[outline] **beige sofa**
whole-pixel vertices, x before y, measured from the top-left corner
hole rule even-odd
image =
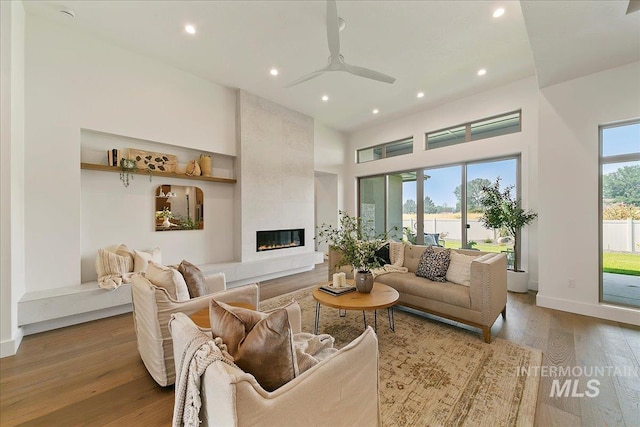
[[[501,253],[491,253],[461,249],[455,250],[462,254],[478,256],[471,264],[471,282],[469,287],[449,282],[436,282],[414,275],[426,246],[416,245],[406,245],[404,252],[404,266],[408,268],[409,273],[388,273],[377,276],[376,281],[392,287],[400,293],[398,304],[482,329],[485,342],[490,343],[492,326],[500,313],[506,319],[507,283],[506,255]],[[341,256],[338,252],[331,250],[329,254],[329,280],[331,280]],[[343,268],[338,271],[345,271],[348,275],[352,274],[349,268]],[[434,247],[435,251],[445,250],[440,247]]]
[[[211,299],[215,297],[216,300],[229,303],[234,302],[244,303],[257,307],[259,302],[259,287],[255,284],[243,286],[237,288],[227,289],[224,275],[218,274],[205,277],[206,284],[210,294],[182,302],[173,300],[164,288],[157,287],[140,274],[135,274],[132,278],[131,290],[132,294],[134,324],[140,356],[149,373],[160,386],[168,386],[174,384],[175,374],[172,339],[168,327],[168,322],[173,313],[181,312],[190,315],[202,309],[208,308]]]
[[[380,425],[378,377],[378,343],[374,330],[370,327],[356,339],[338,351],[331,354],[314,366],[279,388],[271,392],[265,391],[252,375],[219,360],[214,361],[206,368],[200,384],[201,404],[199,416],[203,426],[332,426],[355,426],[372,427]],[[168,325],[173,337],[173,354],[185,355],[192,334],[189,329],[197,327],[190,320],[180,316],[174,316]],[[293,333],[301,330],[300,315],[289,317]],[[179,370],[182,361],[176,358],[175,370]],[[209,335],[210,330],[203,330]]]

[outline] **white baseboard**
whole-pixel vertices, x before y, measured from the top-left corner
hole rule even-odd
[[[2,358],[15,355],[19,347],[24,336],[23,328],[18,328],[17,332],[11,340],[7,340],[0,342],[0,358]]]
[[[542,295],[539,292],[536,298],[536,304],[539,306],[598,318],[603,319],[640,326],[640,311],[637,309],[600,303],[594,304],[574,301]]]
[[[88,312],[70,316],[29,324],[22,327],[25,335],[29,335],[82,323],[118,315],[131,312],[132,310],[132,304],[126,304],[124,305]]]

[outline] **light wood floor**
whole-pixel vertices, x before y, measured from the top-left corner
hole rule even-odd
[[[2,427],[15,425],[34,426],[84,425],[109,426],[170,426],[173,407],[173,388],[160,388],[148,375],[138,355],[131,313],[25,337],[17,355],[0,360],[0,423]],[[543,366],[612,366],[640,371],[640,328],[628,325],[536,307],[535,293],[509,295],[507,320],[498,319],[492,330],[495,336],[544,351]],[[637,377],[606,376],[597,378],[600,382],[598,397],[549,397],[553,378],[543,377],[540,383],[536,424],[540,426],[640,426],[640,381]],[[261,285],[261,300],[325,281],[327,276],[326,264],[312,271],[266,282]],[[587,377],[580,380],[578,391],[585,391]],[[426,317],[425,322],[438,322],[433,317]],[[477,332],[478,340],[482,340],[481,333]]]

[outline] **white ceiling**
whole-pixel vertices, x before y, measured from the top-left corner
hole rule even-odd
[[[27,13],[40,15],[93,34],[225,86],[242,89],[308,115],[337,130],[349,131],[508,83],[536,74],[541,87],[594,72],[640,60],[640,11],[625,16],[628,1],[381,1],[337,1],[338,15],[346,21],[346,28],[341,33],[341,52],[348,63],[374,69],[398,79],[391,85],[353,76],[345,73],[329,73],[290,88],[283,86],[301,76],[325,66],[329,54],[326,37],[326,1],[67,1],[24,1]],[[194,37],[183,32],[186,22],[198,27]],[[76,19],[69,18],[58,12],[65,7],[75,11]],[[507,10],[502,18],[493,18],[491,14],[498,6]],[[281,71],[278,77],[272,77],[268,72],[273,65]],[[481,78],[476,75],[478,68],[487,68],[487,74]],[[331,98],[326,104],[319,99],[325,94]],[[416,97],[418,90],[426,94],[421,100]],[[374,107],[381,111],[378,115],[371,114]]]

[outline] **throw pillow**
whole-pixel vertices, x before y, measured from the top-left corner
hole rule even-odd
[[[180,302],[190,300],[187,286],[183,277],[177,270],[151,261],[149,261],[144,276],[148,280],[155,286],[164,288],[172,299]]]
[[[424,236],[424,245],[427,246],[438,246],[438,245],[434,236],[435,235],[425,233]]]
[[[121,256],[125,257],[128,269],[128,272],[133,272],[134,266],[134,255],[132,251],[125,245],[127,244],[122,244],[117,248],[115,253]]]
[[[291,330],[288,319],[287,310],[279,309],[270,314],[265,318],[256,323],[239,345],[234,361],[242,370],[253,375],[261,386],[268,391],[273,391],[295,378],[298,374]]]
[[[389,241],[382,246],[382,247],[378,249],[375,253],[376,258],[381,261],[381,265],[391,264],[390,255],[390,246]]]
[[[194,298],[205,295],[209,292],[208,291],[204,276],[201,270],[190,262],[183,260],[177,267],[178,271],[182,274],[186,283],[190,297]]]
[[[472,261],[477,258],[477,256],[465,255],[452,250],[450,254],[450,263],[446,273],[446,281],[466,286],[470,286],[470,279],[471,274],[470,270]]]
[[[264,313],[239,307],[235,307],[212,299],[210,306],[210,316],[211,330],[214,337],[220,337],[227,346],[228,351],[234,358],[235,363],[242,369],[252,374],[265,390],[274,390],[298,375],[298,371],[294,348],[289,316],[299,312],[299,305],[294,301],[284,307],[268,313]],[[286,325],[282,324],[283,311]]]
[[[133,271],[137,273],[138,272],[145,272],[149,261],[153,261],[159,264],[163,263],[162,262],[161,257],[161,253],[160,248],[157,247],[150,252],[146,252],[134,250],[134,267]]]
[[[103,249],[99,249],[95,264],[98,277],[99,278],[106,276],[121,276],[128,271],[128,267],[126,258],[108,250]]]
[[[424,277],[433,281],[444,282],[446,281],[446,275],[450,261],[450,253],[449,249],[440,250],[436,252],[432,246],[428,246],[425,250],[422,255],[415,273],[417,276]]]

